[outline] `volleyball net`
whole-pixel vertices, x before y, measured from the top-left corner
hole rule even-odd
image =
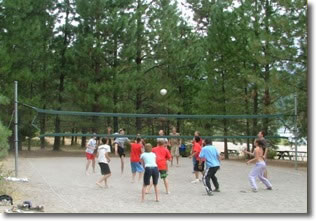
[[[33,118],[31,124],[37,130],[36,135],[40,137],[88,137],[92,136],[103,137],[118,137],[122,136],[130,138],[135,138],[139,133],[142,138],[148,139],[163,138],[171,138],[192,139],[194,136],[194,131],[200,131],[202,139],[209,138],[213,140],[218,140],[229,139],[234,140],[255,139],[257,134],[250,134],[248,125],[252,125],[254,120],[258,126],[258,131],[262,129],[263,119],[269,122],[269,130],[274,131],[282,125],[285,115],[281,114],[261,115],[198,115],[176,114],[147,114],[125,113],[86,112],[54,110],[43,109],[24,104],[23,105],[32,109],[36,113]],[[288,137],[280,136],[276,134],[270,134],[265,138],[272,139],[287,139]],[[169,135],[172,127],[176,127],[181,136],[175,136]],[[125,128],[126,134],[121,136],[117,132],[118,128]],[[165,130],[165,136],[158,135],[158,130]],[[112,133],[108,134],[107,127],[113,127]]]

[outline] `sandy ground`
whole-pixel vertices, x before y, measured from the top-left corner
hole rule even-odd
[[[307,168],[296,169],[273,166],[268,166],[269,177],[273,187],[272,191],[265,190],[264,184],[258,182],[259,192],[255,193],[251,192],[247,176],[254,164],[247,166],[244,162],[232,161],[222,161],[221,169],[217,173],[221,191],[213,196],[207,196],[202,183],[193,184],[192,163],[191,159],[181,158],[181,167],[169,167],[169,177],[171,195],[166,195],[162,180],[159,180],[160,202],[155,202],[153,190],[146,196],[144,204],[140,202],[142,182],[131,183],[131,175],[129,159],[125,159],[126,165],[125,173],[121,176],[119,159],[114,157],[110,164],[112,175],[109,180],[109,189],[99,188],[95,183],[100,176],[100,170],[97,164],[95,174],[85,176],[85,166],[86,160],[83,152],[81,157],[76,156],[58,157],[19,157],[19,177],[27,177],[29,182],[12,184],[21,195],[15,203],[20,203],[24,200],[30,200],[35,205],[45,205],[45,213],[307,213],[308,204],[307,197]],[[10,157],[4,162],[8,169],[14,169],[14,158]],[[0,207],[0,212],[3,212],[5,207]]]

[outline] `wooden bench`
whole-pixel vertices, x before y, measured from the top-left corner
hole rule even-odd
[[[286,156],[287,158],[288,156],[289,160],[295,159],[295,151],[287,150],[281,150],[283,151],[278,150],[276,151],[278,158],[279,159],[283,158],[282,159],[284,160]],[[303,151],[297,151],[297,157],[301,157],[302,161],[304,161],[304,158],[307,157],[307,152]]]

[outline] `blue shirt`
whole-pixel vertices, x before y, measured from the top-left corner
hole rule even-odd
[[[215,146],[207,145],[208,146],[203,147],[200,153],[199,157],[201,158],[205,158],[206,162],[206,168],[215,167],[220,166],[219,155],[219,154]]]
[[[143,152],[145,153],[141,154],[140,158],[144,161],[145,167],[157,167],[156,160],[156,155],[152,152]]]

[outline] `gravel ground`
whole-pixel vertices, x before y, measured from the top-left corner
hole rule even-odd
[[[142,182],[131,183],[131,175],[129,159],[125,159],[126,167],[124,174],[120,176],[120,163],[118,158],[113,157],[110,166],[113,175],[109,179],[109,189],[99,188],[95,183],[100,176],[100,169],[96,164],[96,174],[85,175],[85,166],[86,160],[83,153],[81,157],[19,157],[19,177],[27,177],[30,182],[22,183],[15,183],[17,191],[21,194],[19,204],[24,200],[30,200],[35,205],[44,205],[46,213],[226,213],[307,213],[308,204],[307,197],[307,173],[306,168],[296,169],[273,166],[268,166],[269,178],[273,186],[273,191],[265,190],[264,185],[258,182],[259,190],[256,194],[251,192],[247,176],[253,166],[237,161],[222,161],[221,169],[217,173],[221,191],[213,196],[207,196],[202,183],[194,184],[190,183],[194,177],[192,173],[192,160],[187,158],[181,158],[180,167],[170,167],[168,176],[171,194],[167,195],[164,190],[163,182],[159,179],[160,202],[155,202],[153,189],[146,195],[144,204],[140,202]],[[11,157],[6,160],[5,165],[10,169],[14,169],[14,159]],[[2,213],[5,207],[0,207]]]

